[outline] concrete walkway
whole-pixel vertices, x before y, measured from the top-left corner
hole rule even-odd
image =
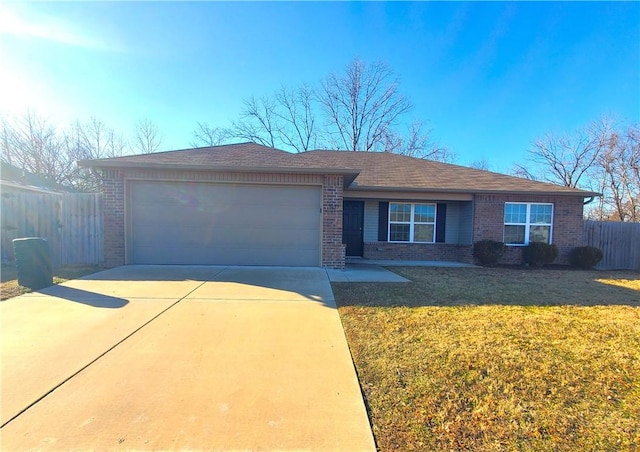
[[[330,282],[374,282],[397,283],[405,283],[411,281],[401,276],[378,265],[368,264],[359,264],[351,263],[346,265],[344,269],[340,270],[336,269],[326,269]]]
[[[0,447],[4,450],[294,450],[374,451],[375,445],[326,271],[314,268],[167,267],[131,266],[110,270],[0,303],[2,362]]]
[[[475,265],[460,262],[448,261],[427,261],[405,260],[379,260],[356,257],[348,257],[346,262],[348,267],[352,265],[366,265],[390,267],[397,266],[405,266],[409,267],[413,266],[424,267],[440,267],[463,268],[475,268]]]
[[[327,273],[331,282],[372,282],[395,283],[405,283],[411,281],[383,267],[406,266],[435,267],[447,267],[470,268],[476,267],[474,265],[456,262],[438,261],[410,261],[388,260],[374,260],[362,258],[348,258],[344,269],[340,270],[334,269],[326,269]]]

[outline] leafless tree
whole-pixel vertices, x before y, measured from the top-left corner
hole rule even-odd
[[[232,131],[228,128],[211,126],[203,122],[198,122],[196,130],[193,133],[193,139],[190,144],[194,147],[207,146],[217,146],[229,142],[233,137]]]
[[[119,157],[129,153],[127,142],[124,137],[108,126],[102,121],[94,117],[83,123],[79,121],[75,122],[69,130],[68,135],[73,137],[72,142],[75,146],[74,153],[77,160],[88,159],[95,159]]]
[[[232,139],[259,143],[271,147],[283,147],[298,152],[309,150],[317,147],[319,134],[316,119],[315,94],[313,90],[305,84],[295,89],[283,87],[272,95],[258,98],[253,96],[244,100],[240,118],[232,122],[230,127],[211,127],[204,123],[199,123],[194,135],[193,145],[217,145]]]
[[[280,140],[287,146],[291,147],[297,152],[301,152],[317,148],[319,139],[318,134],[316,116],[314,107],[315,91],[306,85],[303,85],[293,91],[283,87],[275,95],[279,108],[275,109],[275,114],[279,119],[281,124],[278,129],[281,131]]]
[[[162,137],[158,125],[147,118],[141,120],[136,124],[134,141],[133,143],[133,147],[136,152],[145,154],[150,153],[157,152],[162,143]]]
[[[276,111],[277,107],[275,99],[266,96],[258,99],[253,96],[243,101],[243,108],[240,119],[233,122],[231,128],[234,138],[255,142],[267,146],[276,147],[277,139],[281,132]]]
[[[453,162],[456,154],[446,147],[442,146],[437,142],[432,139],[432,129],[425,129],[425,123],[421,121],[413,121],[404,135],[391,130],[385,137],[385,151],[407,155],[412,157],[445,162]]]
[[[85,122],[76,121],[64,134],[64,145],[66,152],[74,161],[118,157],[128,154],[130,150],[124,137],[108,126],[102,121],[93,117]],[[74,166],[67,179],[67,184],[81,191],[99,191],[99,176],[94,170]]]
[[[399,81],[392,69],[382,62],[368,63],[355,58],[346,68],[344,74],[332,73],[322,80],[318,97],[326,115],[329,133],[333,143],[336,147],[354,151],[377,151],[384,150],[384,145],[388,143],[388,137],[400,118],[411,110],[412,106],[408,99],[399,92],[398,87]]]
[[[488,162],[485,158],[481,158],[483,159],[476,160],[472,162],[469,166],[472,168],[481,170],[486,171],[490,171],[490,166]]]
[[[594,179],[602,181],[600,187],[603,197],[598,214],[601,219],[624,221],[640,222],[640,128],[635,124],[625,129],[611,132],[607,137],[606,144],[598,160]]]
[[[102,121],[92,118],[85,123],[77,122],[65,130],[55,126],[45,118],[32,112],[27,112],[21,116],[3,117],[0,132],[0,147],[2,159],[32,173],[39,175],[57,183],[83,190],[92,191],[98,189],[98,180],[97,175],[88,170],[77,167],[76,162],[79,160],[121,156],[128,151],[125,140],[112,129],[108,128]]]
[[[532,170],[525,165],[517,164],[517,163],[513,165],[511,171],[512,175],[525,179],[532,180],[538,180],[538,175],[533,174]]]
[[[595,165],[605,144],[605,138],[611,125],[604,119],[600,124],[594,124],[571,135],[558,136],[553,134],[549,134],[542,138],[535,141],[528,153],[527,163],[523,165],[516,165],[515,174],[530,178],[555,183],[574,188],[579,187],[582,180],[588,178],[588,173]],[[537,176],[531,173],[531,168],[542,168],[541,174]]]
[[[413,108],[408,99],[399,92],[399,81],[392,69],[382,62],[367,63],[355,58],[341,74],[331,73],[316,87],[303,84],[295,88],[282,87],[272,95],[258,98],[253,96],[245,99],[240,118],[232,123],[230,128],[210,128],[199,123],[195,135],[198,143],[217,143],[220,130],[224,131],[225,138],[252,141],[265,145],[300,152],[321,148],[330,148],[356,151],[380,151],[400,153],[416,157],[445,161],[454,161],[455,153],[431,139],[431,129],[426,129],[422,121],[414,121],[403,131],[401,126],[407,122],[405,116]]]
[[[532,179],[557,183],[570,187],[587,189],[603,194],[591,207],[586,214],[591,218],[602,220],[627,221],[640,221],[640,137],[640,127],[636,125],[625,126],[607,117],[591,124],[570,136],[547,135],[542,139],[536,141],[530,151],[527,163],[515,166],[515,175]]]
[[[61,134],[49,120],[30,111],[29,111],[20,116],[3,116],[0,132],[0,149],[2,159],[20,168],[41,176],[56,183],[64,183],[75,163],[65,151]]]

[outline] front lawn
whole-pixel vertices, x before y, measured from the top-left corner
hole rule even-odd
[[[3,300],[31,292],[31,290],[18,284],[16,267],[9,265],[2,265],[0,272],[0,300]],[[100,271],[102,268],[98,266],[67,266],[55,269],[53,280],[54,284],[58,284],[67,280],[74,279]]]
[[[366,401],[377,444],[381,451],[412,450],[635,450],[640,447],[640,276],[636,273],[559,270],[477,269],[404,267],[391,269],[413,281],[407,284],[333,283],[333,288]]]

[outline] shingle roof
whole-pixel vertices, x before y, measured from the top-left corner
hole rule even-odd
[[[340,167],[348,169],[361,169],[360,173],[350,188],[357,189],[373,188],[378,189],[405,189],[425,191],[470,192],[524,192],[582,194],[589,197],[592,193],[567,187],[520,178],[503,174],[470,168],[462,166],[389,153],[336,151],[326,151],[311,151],[295,155],[296,160],[303,161],[310,167],[325,165],[329,167]]]
[[[22,187],[29,190],[37,191],[61,193],[64,192],[72,192],[75,190],[49,180],[43,177],[22,169],[4,161],[0,161],[0,182],[7,185],[11,185],[17,188]]]
[[[285,171],[308,172],[327,172],[352,175],[347,183],[351,182],[350,189],[483,193],[522,192],[542,194],[561,194],[593,197],[596,193],[455,165],[389,153],[316,150],[295,154],[254,143],[236,144],[130,156],[79,162],[82,166],[105,167],[138,167],[183,168],[209,170]]]
[[[264,167],[269,166],[278,167],[285,164],[292,154],[288,152],[254,143],[253,142],[190,149],[161,152],[149,154],[143,154],[94,160],[80,161],[81,165],[98,167],[103,166],[113,167],[122,166],[174,166],[237,167]]]

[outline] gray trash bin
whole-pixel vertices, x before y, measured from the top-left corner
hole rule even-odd
[[[38,290],[53,285],[53,270],[51,254],[47,238],[21,238],[13,240],[18,279],[20,285],[34,290]]]

